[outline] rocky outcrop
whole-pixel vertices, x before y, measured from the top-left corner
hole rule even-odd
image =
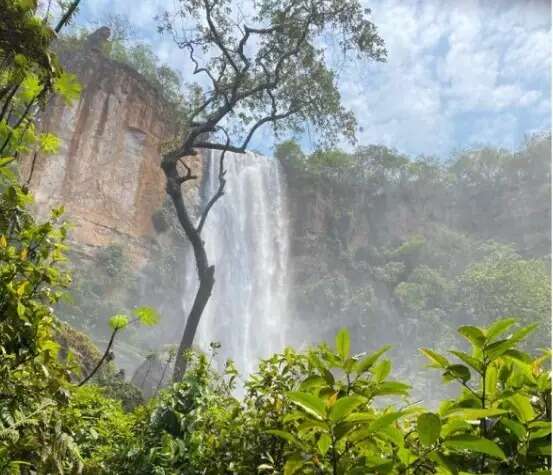
[[[168,109],[160,93],[138,73],[131,68],[108,58],[98,43],[106,40],[105,28],[91,35],[82,49],[63,55],[62,60],[66,68],[78,76],[83,90],[79,100],[69,106],[60,98],[54,99],[43,115],[42,127],[62,139],[59,153],[49,157],[38,156],[35,160],[30,187],[34,194],[39,213],[46,214],[51,208],[64,204],[67,218],[74,224],[70,237],[88,254],[92,254],[95,248],[119,243],[124,244],[133,262],[139,266],[148,258],[150,242],[157,231],[152,218],[161,208],[165,198],[165,179],[160,166],[161,150],[164,143],[172,137],[171,122],[168,118]],[[187,193],[190,198],[197,195],[198,180]],[[196,159],[194,174],[201,175],[200,161]],[[26,177],[31,170],[30,158],[23,168]]]

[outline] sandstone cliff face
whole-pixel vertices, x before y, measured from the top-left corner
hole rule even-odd
[[[80,100],[69,106],[58,98],[47,108],[43,121],[44,128],[58,136],[63,142],[58,154],[53,156],[36,158],[30,186],[35,196],[39,212],[44,214],[53,207],[64,204],[67,217],[74,225],[70,238],[90,255],[95,248],[116,243],[123,244],[135,264],[141,264],[148,258],[150,241],[156,232],[152,218],[161,207],[165,198],[165,178],[160,167],[161,145],[171,137],[171,127],[161,95],[141,76],[129,67],[111,60],[95,48],[73,53],[64,59],[65,67],[79,77],[83,90]],[[200,164],[196,162],[196,174],[200,173]],[[194,187],[188,194],[193,198],[195,191]],[[26,173],[31,168],[27,162]]]

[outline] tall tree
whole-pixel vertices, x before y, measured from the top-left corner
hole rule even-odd
[[[209,262],[201,235],[209,211],[224,193],[225,183],[224,152],[244,153],[254,134],[263,124],[270,124],[276,132],[287,130],[301,132],[308,127],[329,143],[341,135],[353,141],[356,127],[354,115],[342,105],[335,74],[325,56],[324,33],[330,33],[345,56],[355,55],[359,58],[382,61],[386,54],[383,42],[369,18],[370,11],[357,0],[263,0],[247,3],[253,14],[247,16],[229,0],[179,0],[177,20],[167,13],[162,19],[160,29],[171,34],[180,48],[186,53],[198,82],[194,84],[194,98],[188,111],[186,126],[180,135],[178,145],[162,156],[162,167],[167,179],[167,191],[175,207],[179,221],[193,248],[199,284],[186,324],[177,355],[174,378],[179,380],[184,370],[183,353],[192,343],[203,311],[210,297],[214,283],[214,266]],[[201,150],[221,150],[219,158],[219,187],[207,202],[196,224],[185,204],[181,190],[182,184],[195,178],[187,161]]]

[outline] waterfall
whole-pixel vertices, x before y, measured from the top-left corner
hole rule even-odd
[[[244,154],[227,153],[225,157],[226,179],[225,194],[211,209],[202,233],[210,263],[215,264],[215,284],[211,298],[202,316],[194,343],[206,352],[209,348],[209,343],[213,341],[221,342],[219,362],[231,357],[242,374],[246,376],[257,368],[258,359],[283,349],[285,341],[288,287],[287,282],[289,240],[284,178],[278,160],[248,152]],[[208,158],[202,191],[204,205],[215,192],[218,186],[219,152],[212,152]],[[192,293],[184,293],[185,311],[189,309]],[[186,279],[197,287],[195,274]]]

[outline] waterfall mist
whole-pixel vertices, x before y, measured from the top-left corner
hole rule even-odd
[[[243,376],[255,370],[258,360],[282,349],[285,343],[288,288],[289,233],[284,177],[278,160],[248,152],[244,154],[226,153],[224,166],[227,170],[225,194],[211,210],[202,233],[210,261],[215,265],[215,287],[201,320],[194,344],[204,351],[208,351],[210,342],[218,342],[222,345],[219,351],[219,363],[231,357]],[[218,186],[219,152],[213,152],[208,156],[202,192],[203,202],[207,201],[215,192]],[[195,268],[188,271],[183,299],[183,308],[187,315],[197,284]]]

